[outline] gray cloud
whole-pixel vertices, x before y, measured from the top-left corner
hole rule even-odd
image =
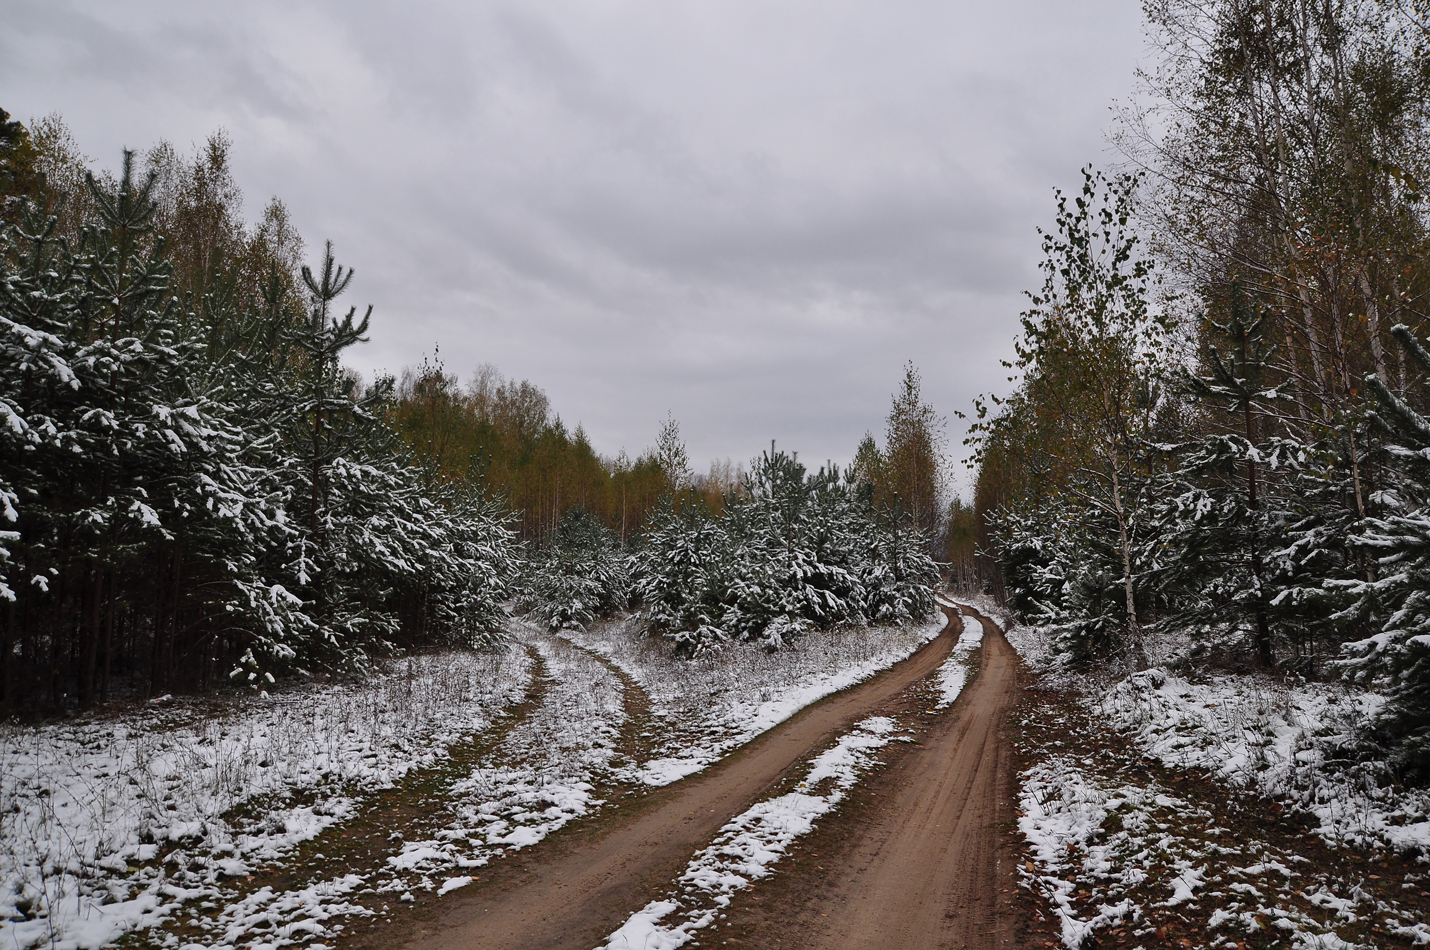
[[[184,147],[222,126],[234,137],[237,170],[255,215],[272,193],[284,197],[311,246],[330,236],[359,274],[352,293],[377,305],[373,341],[357,359],[368,370],[414,363],[439,342],[449,368],[465,373],[484,360],[543,385],[568,423],[582,422],[603,451],[646,446],[668,409],[680,419],[695,459],[752,455],[774,436],[812,460],[847,458],[865,429],[878,430],[905,359],[921,367],[927,394],[945,414],[1000,384],[1025,289],[1036,284],[1037,226],[1051,220],[1052,187],[1074,185],[1081,164],[1108,160],[1103,138],[1112,99],[1127,96],[1142,44],[1136,0],[1074,4],[1043,0],[988,5],[964,2],[556,3],[251,3],[237,4],[5,2],[0,54],[1,105],[23,118],[61,111],[89,153],[112,167],[120,149],[166,138]]]

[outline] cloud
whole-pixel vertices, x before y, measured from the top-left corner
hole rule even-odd
[[[677,415],[695,458],[751,456],[775,436],[810,459],[846,459],[865,429],[878,431],[906,358],[920,365],[927,394],[945,414],[1000,384],[1025,289],[1036,285],[1037,226],[1052,220],[1052,187],[1074,185],[1080,165],[1109,160],[1103,140],[1111,100],[1128,95],[1142,42],[1136,1],[866,4],[855,0],[659,3],[628,0],[373,3],[113,4],[51,2],[12,4],[0,42],[1,105],[23,118],[61,111],[88,152],[112,166],[120,149],[166,138],[184,147],[222,126],[234,137],[237,172],[255,215],[270,194],[284,197],[311,247],[330,236],[358,276],[350,293],[376,305],[373,339],[358,360],[368,371],[414,363],[437,343],[448,366],[463,373],[484,360],[545,387],[567,422],[581,421],[601,450],[638,449],[650,442],[667,409]]]

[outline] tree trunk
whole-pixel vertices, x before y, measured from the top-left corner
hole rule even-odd
[[[16,623],[15,616],[15,600],[6,601],[6,618],[3,639],[0,639],[0,710],[14,705],[10,686],[13,644]]]
[[[1255,462],[1248,453],[1247,464],[1248,504],[1251,515],[1250,540],[1250,558],[1256,590],[1255,620],[1256,624],[1255,642],[1259,664],[1267,670],[1274,666],[1273,646],[1269,629],[1263,578],[1263,568],[1259,546],[1259,534],[1258,517],[1259,505]],[[1243,405],[1248,446],[1254,445],[1255,439],[1254,419],[1250,399]]]
[[[1380,334],[1380,312],[1379,305],[1368,278],[1365,268],[1361,268],[1358,275],[1360,287],[1366,305],[1367,328],[1376,374],[1383,384],[1389,387],[1391,382]]]
[[[1114,507],[1118,522],[1120,549],[1124,572],[1123,581],[1126,602],[1128,638],[1136,671],[1144,671],[1149,667],[1141,628],[1137,617],[1131,559],[1130,541],[1117,466],[1111,468]]]
[[[101,632],[104,568],[97,565],[94,571],[93,597],[89,613],[88,634],[85,641],[83,659],[81,666],[79,697],[82,708],[89,708],[93,703],[97,670],[97,663]]]
[[[103,661],[100,694],[100,704],[108,704],[113,646],[113,637],[115,618],[115,602],[117,598],[117,579],[115,569],[110,569],[109,582],[110,595],[107,604],[103,652]]]
[[[180,543],[176,538],[174,545],[172,567],[172,598],[171,627],[166,640],[165,663],[165,681],[172,689],[175,646],[179,628],[180,610],[181,552]]]

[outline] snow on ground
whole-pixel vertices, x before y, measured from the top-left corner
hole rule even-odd
[[[483,866],[494,856],[533,845],[572,820],[605,803],[594,796],[597,784],[630,779],[633,764],[618,755],[617,746],[625,717],[622,685],[616,675],[593,655],[535,627],[518,621],[513,628],[540,653],[548,679],[542,706],[507,737],[501,747],[449,791],[455,818],[431,840],[407,841],[388,863],[400,872],[378,890],[432,889],[434,874],[454,872],[441,886],[454,890],[462,870]]]
[[[1055,756],[1023,775],[1019,826],[1034,855],[1022,874],[1024,885],[1047,898],[1060,923],[1064,946],[1075,950],[1098,930],[1123,925],[1135,936],[1166,942],[1159,922],[1175,918],[1203,927],[1214,943],[1232,943],[1265,928],[1280,929],[1296,948],[1369,946],[1336,933],[1367,914],[1387,919],[1390,929],[1412,930],[1417,923],[1358,885],[1315,877],[1302,856],[1216,825],[1219,816],[1155,783],[1120,782],[1116,776],[1103,776],[1071,757]]]
[[[1014,614],[989,594],[981,594],[971,597],[959,595],[954,599],[959,603],[970,605],[992,620],[1004,631],[1005,637],[1029,668],[1040,673],[1047,673],[1053,666],[1052,643],[1047,631],[1041,628],[1022,625]]]
[[[1014,625],[1012,614],[991,595],[981,593],[976,595],[954,594],[939,594],[939,603],[947,603],[956,606],[965,605],[973,607],[985,616],[993,620],[1001,629],[1005,630]]]
[[[797,790],[757,804],[725,825],[710,845],[695,855],[677,882],[678,891],[641,909],[607,939],[606,950],[673,950],[694,939],[698,930],[714,925],[735,892],[766,876],[795,840],[813,829],[815,821],[835,807],[875,761],[874,750],[888,744],[897,727],[889,717],[872,717],[861,722],[831,748],[814,758]]]
[[[541,659],[541,703],[465,776],[448,786],[430,808],[430,826],[417,821],[392,832],[392,851],[382,865],[288,891],[264,889],[223,906],[202,928],[232,944],[260,933],[270,947],[333,934],[350,918],[382,913],[384,901],[412,899],[412,892],[422,890],[444,895],[472,883],[472,872],[499,856],[537,843],[572,820],[604,804],[594,794],[597,784],[629,771],[629,763],[619,762],[616,749],[624,716],[622,687],[617,677],[595,657],[531,625],[514,621],[509,629],[517,641],[535,650]]]
[[[1382,763],[1365,761],[1357,750],[1371,721],[1385,702],[1382,696],[1345,683],[1291,683],[1264,676],[1226,673],[1189,679],[1156,667],[1130,676],[1111,686],[1061,669],[1051,651],[1049,634],[1042,628],[1016,626],[1010,620],[1006,635],[1029,666],[1043,674],[1044,685],[1080,692],[1105,724],[1129,733],[1142,751],[1172,767],[1204,769],[1232,785],[1284,802],[1314,818],[1319,834],[1330,842],[1372,848],[1430,851],[1430,791],[1397,787]],[[1179,637],[1167,636],[1147,646],[1154,661],[1180,656]]]
[[[1136,943],[1161,946],[1214,946],[1271,945],[1310,948],[1382,946],[1389,935],[1430,944],[1430,931],[1416,902],[1426,875],[1417,872],[1403,878],[1385,869],[1384,863],[1343,850],[1327,852],[1314,838],[1260,813],[1235,794],[1205,794],[1209,786],[1174,769],[1159,773],[1136,749],[1093,727],[1096,713],[1072,703],[1034,710],[1019,724],[1025,751],[1033,751],[1035,764],[1020,776],[1019,828],[1028,845],[1028,860],[1020,872],[1023,885],[1046,899],[1066,947],[1076,950],[1098,931],[1112,930]]]
[[[1221,675],[1194,682],[1155,669],[1129,676],[1094,703],[1103,720],[1130,733],[1143,751],[1170,766],[1205,769],[1233,785],[1287,802],[1315,819],[1318,832],[1330,842],[1377,848],[1430,850],[1430,791],[1392,787],[1380,764],[1355,761],[1358,733],[1383,704],[1383,697],[1341,684],[1289,685],[1261,676]]]
[[[964,615],[959,617],[962,631],[953,651],[940,667],[936,675],[936,688],[940,697],[934,708],[941,709],[952,705],[962,691],[969,673],[969,657],[981,647],[984,630],[982,624],[974,617]]]
[[[729,643],[720,651],[690,661],[672,656],[669,644],[642,631],[638,617],[593,626],[589,631],[567,630],[560,634],[608,659],[644,688],[651,700],[653,728],[645,738],[657,744],[656,753],[638,769],[637,778],[651,787],[665,785],[698,771],[817,700],[863,680],[905,658],[939,634],[947,621],[941,617],[926,624],[906,627],[852,627],[808,632],[787,649],[772,654],[752,643]]]
[[[1022,625],[1010,612],[1000,608],[997,614],[992,613],[980,606],[986,615],[997,618],[996,622],[1004,631],[1006,638],[1028,668],[1046,677],[1055,665],[1051,638],[1043,628]],[[1061,680],[1052,685],[1064,686],[1069,684]],[[992,598],[983,595],[984,599],[991,603]]]
[[[1039,870],[1026,872],[1054,908],[1061,924],[1064,945],[1075,949],[1098,928],[1131,916],[1134,921],[1141,918],[1140,909],[1125,899],[1113,905],[1103,904],[1095,915],[1081,919],[1070,901],[1080,870],[1094,878],[1116,871],[1122,884],[1139,884],[1147,873],[1139,867],[1120,867],[1110,856],[1117,850],[1135,851],[1140,843],[1126,827],[1109,841],[1095,843],[1107,818],[1129,802],[1145,805],[1145,792],[1130,785],[1111,791],[1092,785],[1078,769],[1060,758],[1036,767],[1024,776],[1020,799],[1019,827],[1032,851]],[[1134,825],[1146,827],[1145,815],[1139,813]]]
[[[243,696],[215,709],[212,703],[160,702],[117,717],[95,717],[42,727],[0,724],[0,947],[99,947],[132,928],[152,926],[172,916],[180,904],[217,898],[224,880],[248,874],[352,813],[354,796],[386,786],[438,760],[448,745],[488,726],[494,717],[524,694],[530,678],[530,661],[523,649],[512,647],[484,653],[451,653],[394,661],[370,683],[309,685],[261,696]],[[353,887],[341,882],[330,887],[337,894]]]
[[[1154,667],[1110,686],[1059,667],[1047,630],[1024,626],[980,603],[983,612],[998,616],[1010,642],[1048,687],[1069,692],[1075,719],[1038,722],[1027,730],[1040,753],[1022,777],[1019,826],[1031,852],[1022,883],[1046,899],[1068,948],[1079,948],[1098,930],[1110,929],[1156,944],[1206,945],[1240,946],[1260,933],[1301,949],[1380,946],[1389,937],[1430,945],[1430,927],[1417,907],[1398,903],[1404,887],[1413,895],[1427,878],[1420,871],[1382,881],[1375,853],[1385,849],[1430,849],[1430,794],[1393,787],[1380,765],[1358,762],[1354,751],[1361,731],[1383,698],[1342,684],[1289,685],[1266,677],[1224,674],[1191,681]],[[1254,834],[1231,804],[1193,801],[1154,780],[1138,760],[1142,754],[1174,771],[1196,769],[1307,814],[1316,833],[1331,845],[1356,845],[1366,851],[1334,851],[1311,862],[1294,830]],[[1153,662],[1172,662],[1182,654],[1174,636],[1147,645]]]

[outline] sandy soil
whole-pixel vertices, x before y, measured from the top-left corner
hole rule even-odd
[[[996,625],[980,617],[985,629],[979,672],[951,709],[921,737],[922,745],[893,763],[884,781],[871,788],[860,835],[837,855],[826,854],[822,878],[815,887],[805,889],[794,906],[783,905],[779,946],[807,948],[900,948],[1001,948],[1015,945],[1011,856],[1004,844],[1003,828],[1014,818],[1008,792],[1011,762],[1002,727],[1017,696],[1017,656]]]
[[[861,719],[875,713],[935,671],[952,650],[958,631],[948,630],[906,660],[862,684],[831,696],[769,731],[707,771],[652,794],[615,814],[591,833],[575,835],[533,852],[529,859],[517,854],[438,908],[406,945],[421,948],[587,950],[598,945],[634,911],[664,894],[694,852],[705,845],[723,825],[764,796],[784,778],[793,777],[813,754]],[[966,742],[996,747],[986,730],[968,729]],[[1016,662],[1001,635],[993,635],[992,656],[1006,650],[1005,665]],[[978,687],[987,677],[979,675],[971,692],[996,706],[996,695]],[[972,705],[961,700],[948,717],[951,727],[968,716],[958,711]],[[936,795],[941,800],[961,794],[954,788]]]

